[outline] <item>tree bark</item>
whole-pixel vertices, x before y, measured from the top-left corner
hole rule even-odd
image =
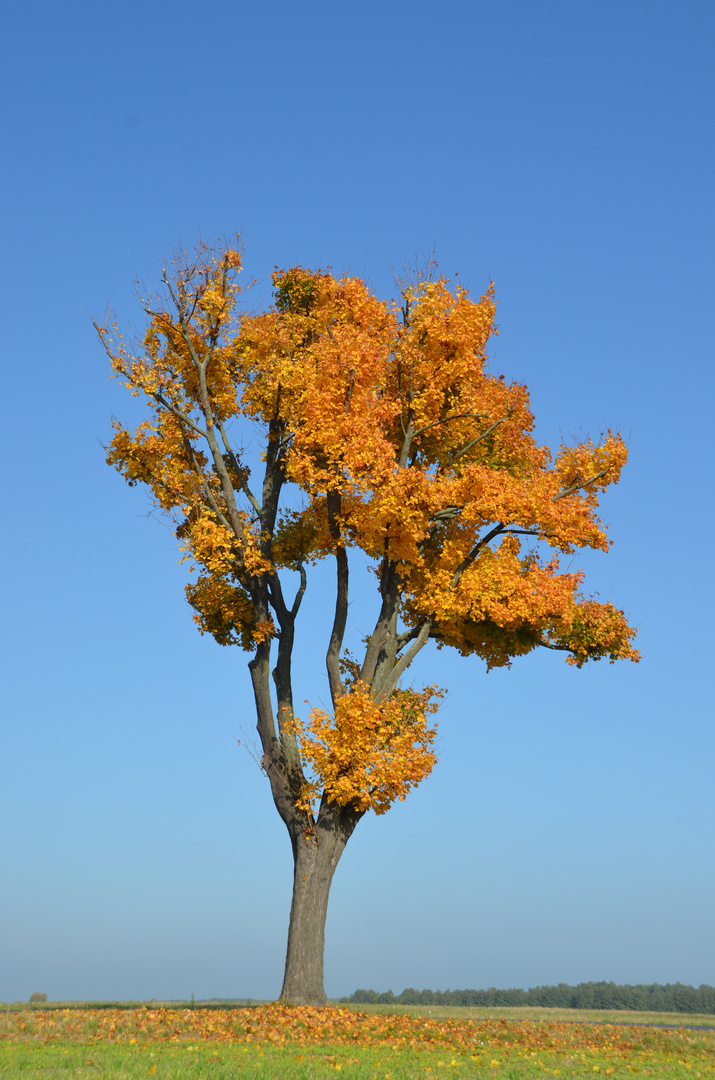
[[[294,859],[294,878],[284,978],[280,1001],[298,1005],[324,1005],[327,1000],[324,988],[324,962],[325,928],[330,888],[335,870],[347,843],[362,813],[324,801],[313,830],[291,834]]]

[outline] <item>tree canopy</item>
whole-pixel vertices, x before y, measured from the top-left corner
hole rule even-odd
[[[298,267],[273,273],[274,304],[268,311],[252,312],[242,296],[240,245],[178,253],[157,296],[142,299],[149,320],[142,340],[128,344],[114,324],[97,327],[117,377],[149,406],[149,417],[132,432],[117,422],[107,459],[131,484],[146,484],[156,505],[170,515],[194,575],[186,590],[200,631],[248,651],[266,769],[276,804],[295,844],[335,813],[352,827],[368,808],[380,814],[428,774],[435,760],[431,721],[442,692],[435,686],[402,689],[399,680],[429,639],[496,668],[541,647],[564,651],[567,663],[580,667],[588,660],[639,659],[623,611],[583,593],[583,572],[560,569],[559,558],[581,547],[608,550],[609,542],[597,512],[599,495],[618,480],[628,453],[621,436],[608,430],[599,440],[560,446],[555,455],[536,442],[527,388],[489,372],[486,344],[496,331],[493,287],[477,300],[443,277],[403,283],[397,300],[383,302],[357,277]],[[326,624],[326,661],[332,706],[299,718],[293,711],[291,660],[296,623],[312,564],[333,559],[337,584]],[[376,623],[358,659],[343,652],[348,610],[350,551],[360,549],[376,576]],[[262,459],[258,465],[243,448],[257,437]],[[267,673],[274,646],[275,710]]]

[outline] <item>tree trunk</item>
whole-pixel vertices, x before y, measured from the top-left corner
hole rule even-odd
[[[334,872],[350,836],[362,814],[331,804],[323,803],[317,823],[310,833],[301,832],[291,837],[294,857],[294,878],[284,978],[280,1001],[298,1005],[325,1005],[327,1000],[324,988],[324,958],[325,930],[329,893]]]

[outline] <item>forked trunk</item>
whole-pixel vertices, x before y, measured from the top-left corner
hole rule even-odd
[[[324,988],[324,962],[325,928],[330,887],[335,870],[360,815],[340,807],[323,805],[315,830],[309,833],[301,833],[292,839],[294,858],[294,879],[284,980],[280,1000],[284,1002],[299,1005],[324,1005],[327,1000]]]

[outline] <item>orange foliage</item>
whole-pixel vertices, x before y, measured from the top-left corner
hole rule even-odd
[[[329,557],[340,562],[352,548],[368,555],[380,583],[382,607],[358,679],[346,684],[331,670],[332,712],[315,708],[303,724],[286,703],[277,734],[287,762],[297,745],[311,774],[294,797],[303,812],[322,792],[329,801],[382,813],[432,770],[434,732],[426,720],[439,694],[398,689],[399,677],[429,638],[498,667],[540,646],[566,651],[568,663],[580,666],[589,659],[639,659],[624,612],[581,594],[581,572],[560,573],[557,555],[582,547],[609,550],[605,529],[598,517],[598,495],[618,480],[628,453],[620,436],[608,431],[599,442],[560,447],[554,457],[531,436],[534,424],[526,388],[489,373],[485,366],[496,311],[492,286],[476,301],[444,279],[405,286],[397,303],[383,302],[358,278],[299,268],[274,273],[275,306],[259,314],[240,309],[240,250],[230,246],[177,256],[161,297],[144,301],[149,327],[136,349],[127,345],[115,327],[97,327],[118,378],[149,405],[150,417],[132,433],[118,424],[106,458],[132,484],[145,483],[158,506],[172,516],[187,559],[200,576],[186,588],[200,630],[223,644],[259,651],[276,637],[288,650],[302,591],[292,607],[283,601],[281,574]],[[261,439],[264,475],[255,489],[242,444]],[[347,608],[346,576],[337,599],[333,643],[341,644],[340,611]],[[272,739],[267,728],[260,733],[269,753]]]
[[[432,747],[438,730],[427,726],[427,714],[436,712],[443,692],[432,686],[420,693],[410,689],[398,690],[384,703],[377,703],[365,683],[357,682],[339,699],[332,715],[319,708],[312,708],[307,724],[292,716],[288,722],[296,732],[304,761],[314,773],[303,788],[300,805],[308,811],[324,790],[327,798],[363,811],[372,808],[378,815],[387,811],[396,798],[402,802],[408,792],[430,773],[436,760]]]

